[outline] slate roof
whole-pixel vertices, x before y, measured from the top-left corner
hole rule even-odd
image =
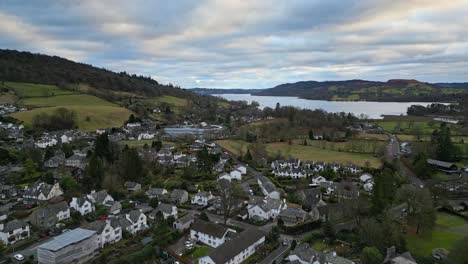
[[[265,212],[271,211],[273,209],[278,209],[281,207],[282,201],[278,199],[268,198],[263,198],[259,199],[258,197],[253,197],[249,200],[249,204],[252,206],[257,205]]]
[[[76,201],[79,207],[82,207],[85,203],[86,202],[92,203],[91,202],[88,198],[84,197],[79,197],[75,199],[77,200]]]
[[[215,263],[227,263],[233,258],[239,254],[247,248],[265,236],[264,232],[257,228],[252,228],[241,233],[236,237],[226,242],[215,249],[212,253],[208,255]]]
[[[201,220],[196,220],[192,226],[191,229],[195,231],[215,237],[220,238],[224,237],[224,236],[228,230],[228,228],[221,225],[208,222]]]
[[[23,194],[25,196],[38,197],[42,192],[46,197],[49,194],[53,187],[53,185],[48,184],[44,182],[38,181],[36,182],[27,188]]]
[[[102,204],[108,195],[109,195],[106,190],[100,190],[102,191],[95,192],[90,194],[96,202],[97,203]]]
[[[130,220],[134,223],[138,222],[138,220],[142,213],[138,210],[132,210],[129,214],[129,216]]]
[[[39,249],[44,249],[52,251],[57,251],[63,248],[68,246],[79,242],[89,238],[95,234],[96,234],[96,231],[89,230],[80,228],[77,228],[72,230],[58,236],[54,237],[54,239],[48,242],[38,246]]]
[[[180,189],[174,189],[171,194],[171,198],[173,199],[180,200],[186,193],[188,196],[188,192],[184,190]]]
[[[90,223],[83,227],[84,229],[96,231],[97,234],[101,234],[106,226],[107,224],[108,223],[104,220],[99,220]]]
[[[168,204],[162,203],[160,203],[156,209],[156,211],[160,211],[166,214],[172,214],[173,210],[173,206]]]
[[[33,214],[35,214],[40,217],[48,217],[52,215],[58,215],[56,214],[62,211],[65,211],[70,208],[69,207],[68,204],[64,201],[58,203],[57,204],[47,205],[43,207],[38,208],[33,211]]]
[[[149,196],[158,196],[164,194],[162,193],[166,191],[166,190],[162,188],[151,188],[145,192]]]
[[[312,248],[306,243],[300,243],[302,244],[297,245],[295,249],[291,251],[290,255],[296,255],[297,257],[303,261],[312,263],[312,261],[318,259],[322,253]]]
[[[433,165],[448,169],[452,168],[454,165],[455,167],[457,166],[453,163],[437,160],[431,159],[427,159],[427,163]]]
[[[190,214],[188,214],[184,216],[179,218],[179,219],[176,220],[176,223],[183,224],[187,223],[193,220],[194,218],[194,216]]]
[[[260,175],[259,177],[258,175],[258,179],[262,184],[263,188],[269,193],[271,193],[277,190],[275,186],[271,181],[271,180],[266,177],[267,176]]]
[[[10,221],[5,224],[3,229],[2,232],[7,233],[11,231],[13,231],[24,227],[28,225],[27,224],[25,221],[16,219],[11,221]]]

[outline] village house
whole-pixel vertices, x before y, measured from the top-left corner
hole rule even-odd
[[[171,194],[170,196],[170,200],[175,203],[178,204],[182,204],[187,203],[189,199],[188,192],[184,190],[180,189],[174,189]]]
[[[200,242],[205,244],[211,247],[216,248],[225,243],[228,236],[229,232],[236,232],[236,231],[228,228],[221,225],[216,224],[200,220],[196,220],[192,225],[190,232],[190,236],[191,240]]]
[[[129,181],[128,181],[124,183],[124,185],[127,189],[127,191],[132,192],[140,191],[141,189],[141,184],[135,182]]]
[[[307,212],[299,208],[296,208],[290,207],[285,209],[284,209],[279,213],[278,217],[283,221],[285,225],[295,225],[300,224],[305,222],[307,216]]]
[[[112,204],[114,201],[113,197],[108,194],[106,190],[101,190],[97,192],[94,190],[92,190],[90,194],[87,195],[87,197],[92,203],[104,205],[108,204]]]
[[[265,243],[265,233],[257,228],[251,228],[241,233],[236,237],[230,240],[218,247],[212,252],[207,256],[200,258],[199,261],[200,264],[213,264],[228,263],[237,264],[241,263],[251,256],[251,255],[255,254],[259,247]]]
[[[82,228],[85,229],[95,231],[98,238],[98,246],[103,249],[106,245],[116,243],[122,239],[122,228],[118,225],[118,221],[114,219],[109,219],[107,220],[100,220],[92,222]]]
[[[62,151],[56,151],[54,156],[44,162],[44,167],[49,168],[57,168],[65,165],[65,153]]]
[[[26,203],[31,202],[43,201],[47,201],[55,197],[59,196],[63,194],[63,191],[58,183],[51,185],[41,181],[38,181],[26,188],[23,194],[23,198],[24,198]]]
[[[453,163],[449,162],[442,161],[438,160],[431,159],[427,159],[427,163],[432,166],[434,167],[438,170],[447,173],[456,173],[459,171],[457,165]]]
[[[322,193],[320,189],[318,188],[308,188],[310,189],[305,189],[298,192],[298,197],[301,201],[304,209],[305,210],[310,212],[311,211],[317,207],[325,205],[325,204],[322,199]]]
[[[214,197],[211,193],[212,192],[200,192],[200,191],[195,195],[193,196],[191,200],[191,204],[195,204],[203,207],[208,205],[209,203]]]
[[[37,251],[37,257],[38,263],[44,264],[65,263],[72,263],[81,264],[90,261],[95,255],[99,249],[98,238],[96,231],[78,228],[72,230],[55,237],[51,240],[38,246]]]
[[[30,223],[35,227],[40,228],[48,228],[53,227],[59,222],[66,219],[70,219],[70,209],[68,205],[65,201],[63,201],[56,204],[47,205],[34,209],[29,218]]]
[[[311,186],[318,186],[322,183],[324,182],[328,182],[328,180],[322,176],[318,175],[311,177]]]
[[[307,172],[304,170],[300,168],[280,168],[275,170],[271,173],[277,177],[289,177],[295,179],[304,178],[308,176]]]
[[[158,198],[159,199],[164,195],[168,194],[168,191],[166,189],[162,188],[150,188],[150,189],[145,192],[145,193],[150,199],[154,198]]]
[[[173,217],[175,221],[176,218],[177,220],[178,214],[178,210],[176,206],[168,204],[163,203],[159,203],[158,207],[154,210],[157,214],[157,212],[161,212],[164,220],[166,220],[170,217]]]
[[[271,181],[271,180],[266,177],[267,176],[259,175],[257,179],[258,184],[261,190],[264,195],[274,199],[280,199],[280,193],[278,189],[276,187]]]
[[[374,184],[373,176],[369,174],[366,173],[362,175],[359,178],[364,190],[368,192],[371,192],[373,188]]]
[[[328,264],[332,263],[347,264],[354,264],[354,262],[346,258],[341,257],[337,255],[336,251],[328,252],[321,252],[314,249],[310,248],[309,244],[305,243],[301,243],[292,251],[289,254],[286,258],[290,263],[311,264]]]
[[[282,201],[278,199],[258,197],[252,196],[250,199],[247,207],[249,219],[253,219],[257,221],[266,221],[271,219],[275,219],[279,214],[281,210],[287,208],[287,205]]]
[[[186,230],[188,230],[194,221],[194,217],[192,214],[188,214],[184,216],[177,219],[173,224],[173,228],[181,232],[183,232]]]
[[[391,246],[393,247],[387,248],[386,256],[382,264],[415,264],[417,263],[415,259],[413,257],[410,252],[406,252],[401,254],[397,254],[395,246]]]
[[[139,210],[133,210],[128,213],[116,216],[117,222],[118,220],[118,225],[124,230],[132,234],[135,234],[144,230],[148,228],[146,215],[144,214]]]
[[[6,199],[13,198],[17,196],[17,192],[15,187],[14,185],[10,185],[0,184],[0,199]]]
[[[94,205],[88,198],[84,197],[73,197],[71,202],[70,203],[70,207],[79,212],[80,212],[81,215],[85,215],[95,211],[95,207]]]
[[[26,239],[30,237],[30,228],[28,224],[24,221],[15,219],[6,223],[7,224],[0,223],[0,239],[4,244],[5,245],[10,245],[22,240]]]
[[[86,156],[84,156],[77,154],[75,154],[70,157],[66,159],[65,164],[66,167],[70,167],[84,169],[86,166]]]

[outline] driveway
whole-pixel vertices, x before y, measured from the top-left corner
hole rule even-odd
[[[37,247],[42,244],[47,242],[53,239],[53,237],[48,237],[48,238],[41,240],[40,241],[33,244],[24,249],[20,250],[16,250],[12,253],[7,255],[10,257],[14,257],[12,256],[16,254],[20,254],[23,255],[27,260],[30,256],[34,256],[35,260],[37,257]]]

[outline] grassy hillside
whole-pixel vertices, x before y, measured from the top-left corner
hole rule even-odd
[[[277,143],[270,143],[266,144],[266,149],[269,155],[272,156],[279,154],[287,158],[298,158],[304,160],[327,162],[336,162],[342,164],[350,164],[350,163],[363,166],[367,163],[372,167],[379,167],[382,165],[379,159],[366,154],[360,154],[335,151],[309,146],[305,146],[296,144],[290,145],[284,142],[279,142]],[[217,143],[231,152],[237,155],[241,153],[245,154],[248,148],[249,144],[248,142],[237,140],[218,140]]]
[[[9,82],[4,84],[18,94],[17,97],[25,98],[18,101],[18,104],[34,109],[27,111],[10,114],[13,117],[23,122],[27,125],[31,125],[34,117],[40,113],[51,113],[59,107],[63,107],[76,112],[78,119],[77,121],[79,129],[86,131],[94,131],[99,128],[103,128],[117,126],[121,126],[128,118],[132,111],[92,95],[84,94],[80,94],[70,91],[61,89],[53,85],[48,85],[24,83],[19,83]],[[1,95],[0,100],[4,100],[5,95]]]
[[[87,106],[72,105],[68,106],[60,106],[76,112],[78,117],[78,128],[84,131],[94,131],[99,128],[115,127],[120,127],[127,120],[131,113],[129,110],[121,107],[111,106]],[[51,113],[59,107],[47,107],[43,108],[37,108],[32,110],[10,114],[13,117],[23,122],[27,125],[31,125],[34,116],[40,113]]]
[[[69,95],[61,95],[46,97],[38,97],[28,98],[20,101],[20,104],[27,106],[42,107],[65,106],[69,106],[71,105],[76,106],[80,105],[87,106],[118,106],[110,102],[104,100],[95,96],[84,94],[73,94]]]
[[[32,83],[10,82],[5,82],[2,84],[0,84],[1,87],[7,88],[11,88],[19,98],[43,97],[47,96],[62,95],[67,94],[71,94],[74,92],[59,89],[57,86],[53,85],[38,84]]]

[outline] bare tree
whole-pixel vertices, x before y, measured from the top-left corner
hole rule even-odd
[[[224,225],[226,225],[227,221],[236,205],[239,201],[245,197],[245,193],[238,183],[233,181],[231,182],[227,180],[218,180],[218,188],[220,193],[220,197],[223,214]]]

